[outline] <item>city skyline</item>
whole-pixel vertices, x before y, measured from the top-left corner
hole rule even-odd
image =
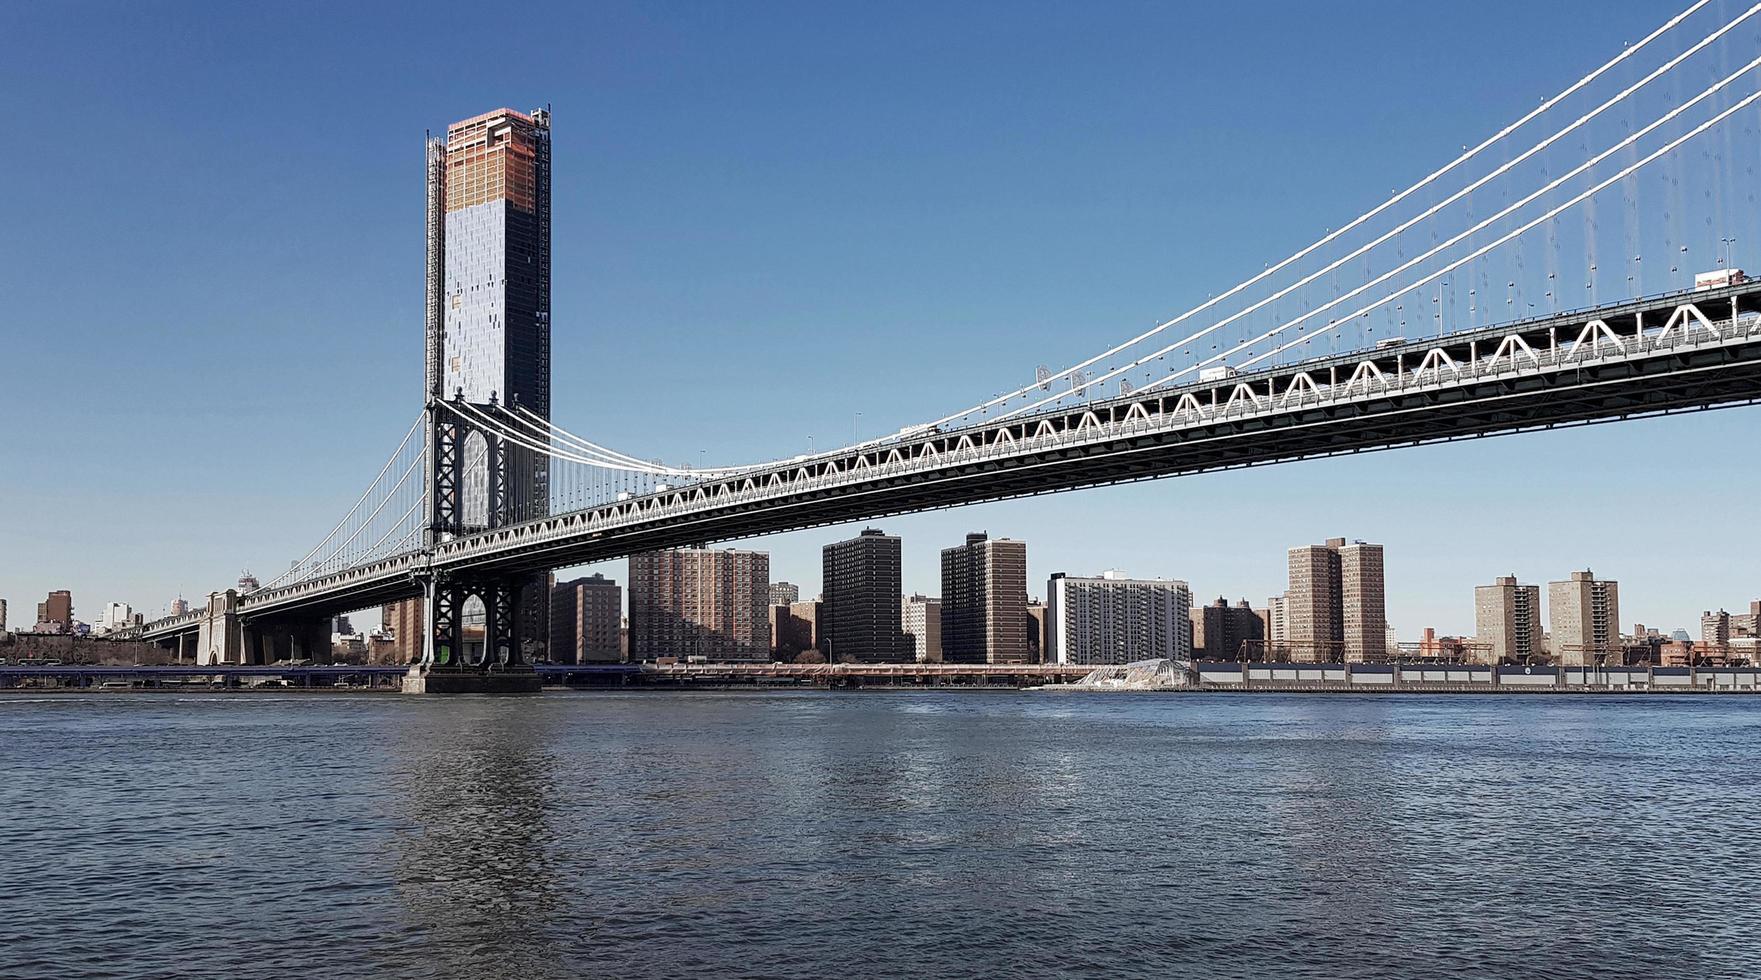
[[[1396,622],[1391,615],[1383,619],[1385,626],[1404,644],[1415,643],[1427,629],[1437,636],[1471,639],[1511,628],[1508,624],[1499,627],[1496,618],[1488,620],[1488,602],[1512,601],[1485,598],[1500,587],[1534,592],[1536,597],[1520,601],[1532,603],[1528,608],[1543,611],[1532,620],[1524,619],[1539,633],[1552,634],[1552,590],[1587,575],[1600,582],[1610,576],[1598,576],[1581,567],[1571,567],[1545,573],[1548,577],[1532,583],[1526,576],[1494,575],[1471,586],[1463,600],[1456,603],[1464,610],[1466,625],[1458,627],[1440,625],[1436,622],[1410,623]],[[1647,617],[1622,609],[1616,599],[1612,617],[1604,617],[1605,626],[1601,641],[1605,645],[1611,642],[1607,628],[1612,626],[1614,638],[1627,635],[1632,624],[1649,622],[1653,632],[1660,631],[1665,636],[1676,634],[1699,639],[1704,619],[1718,610],[1740,617],[1754,600],[1750,595],[1745,595],[1740,584],[1734,591],[1729,589],[1704,599],[1695,612],[1683,612],[1680,619]],[[763,547],[740,547],[728,542],[723,542],[705,550],[710,553],[718,552],[756,553],[764,557],[767,571],[766,596],[769,601],[786,592],[815,604],[824,597],[824,586],[808,586],[783,578],[777,571],[776,556]],[[1118,572],[1115,566],[1103,564],[1077,569],[1058,569],[1043,574],[1035,569],[1034,548],[1027,548],[1026,596],[1031,601],[1044,603],[1049,599],[1052,580],[1061,576],[1076,578],[1101,578]],[[551,576],[555,583],[599,579],[617,583],[632,575],[631,559],[644,559],[650,556],[646,553],[578,568],[591,570],[564,575],[562,569]],[[936,578],[917,589],[901,575],[898,597],[903,600],[915,595],[940,600],[945,581],[940,554],[957,543],[950,542],[924,544],[919,548],[935,562]],[[1369,544],[1359,539],[1333,538],[1321,546],[1302,545],[1285,548],[1286,562],[1294,563],[1297,552],[1309,553],[1334,548],[1366,547],[1374,550],[1379,572],[1385,550],[1381,543]],[[88,619],[75,615],[74,620],[93,629],[111,625],[103,617],[120,606],[139,620],[151,606],[136,608],[131,603],[89,599],[83,600],[100,608],[99,614]],[[1290,580],[1287,576],[1284,587],[1265,593],[1249,591],[1240,595],[1254,610],[1267,613],[1278,600],[1288,600]],[[849,525],[863,530],[854,537],[859,541],[864,534],[886,534],[900,553],[900,566],[906,566],[913,549],[902,537],[866,524]],[[795,535],[822,535],[818,548],[822,562],[835,541],[823,540],[826,528],[747,540],[760,541]],[[1187,582],[1186,578],[1172,578],[1184,569],[1152,571],[1146,578],[1151,580]],[[396,604],[413,607],[417,612],[397,614],[407,623],[420,620],[420,598]],[[1202,597],[1208,592],[1192,585],[1188,590],[1191,594],[1191,608],[1196,612],[1204,608]],[[381,615],[381,607],[373,606],[351,616],[366,623]],[[1400,578],[1388,579],[1393,587],[1384,589],[1383,608],[1392,596],[1399,594]],[[70,592],[77,598],[80,589],[48,591],[49,603]],[[29,631],[34,624],[18,622],[17,618],[5,627],[15,631]],[[8,600],[20,605],[26,601],[16,597],[0,596],[0,611]],[[1021,536],[1001,535],[1000,539],[1032,544]],[[1344,595],[1341,583],[1335,582],[1332,587],[1336,600]],[[985,535],[988,531],[962,532],[962,539],[969,541],[975,535]],[[623,596],[622,612],[627,617],[629,610],[628,595],[626,591]],[[1347,647],[1336,636],[1331,643],[1343,652]],[[39,623],[47,603],[39,601],[37,605]],[[204,595],[193,604],[181,596],[186,608],[207,600]],[[1612,588],[1621,579],[1617,573],[1607,584]],[[1750,585],[1749,593],[1761,593],[1761,586]],[[240,585],[252,578],[248,572],[241,575]],[[800,573],[799,578],[811,580],[816,577]],[[1287,564],[1284,570],[1290,573],[1295,565]],[[1396,567],[1400,566],[1400,555],[1395,555]],[[1750,577],[1749,582],[1761,581],[1761,577]]]
[[[825,118],[820,99],[860,91],[862,60],[891,57],[881,30],[808,101],[777,96],[776,75],[741,57],[716,62],[711,77],[748,96],[750,133],[729,133],[720,102],[688,88],[641,91],[637,58],[662,35],[689,47],[707,39],[687,24],[661,32],[606,14],[608,34],[636,46],[594,78],[500,64],[470,85],[387,85],[381,118],[438,121],[490,106],[552,100],[564,114],[555,313],[560,413],[603,420],[608,432],[686,462],[707,445],[772,456],[882,432],[969,388],[971,370],[1002,386],[1217,289],[1445,157],[1456,135],[1492,131],[1560,73],[1542,58],[1472,90],[1412,69],[1437,57],[1468,59],[1485,25],[1460,22],[1461,47],[1394,53],[1389,64],[1342,73],[1306,55],[1286,62],[1337,101],[1378,72],[1407,86],[1377,104],[1417,133],[1409,142],[1375,143],[1375,127],[1336,111],[1325,128],[1304,124],[1291,101],[1261,98],[1246,122],[1229,108],[1286,86],[1214,72],[1197,44],[1154,70],[1118,67],[1146,93],[1096,122],[1080,112],[1132,87],[1074,72],[1075,88],[1034,108],[960,61],[984,18],[964,12],[923,56],[967,108],[993,110],[1005,99],[1046,133],[1027,140],[1002,113],[957,136],[927,90],[842,101],[848,119]],[[128,367],[122,381],[61,399],[55,372],[24,372],[9,398],[21,425],[103,453],[40,454],[15,448],[0,482],[1,592],[19,608],[55,587],[156,614],[177,592],[194,601],[236,579],[241,561],[263,573],[303,548],[346,494],[329,476],[357,473],[404,421],[420,339],[421,295],[407,284],[422,232],[410,150],[418,124],[373,127],[343,147],[308,146],[299,164],[275,157],[292,124],[337,116],[353,94],[321,86],[262,100],[261,110],[212,121],[195,107],[192,80],[106,32],[38,24],[30,10],[7,13],[50,34],[6,73],[6,101],[50,103],[46,66],[103,57],[139,69],[136,91],[84,91],[86,119],[34,179],[47,190],[77,179],[82,192],[19,202],[21,233],[0,246],[35,286],[18,297],[18,317],[39,327],[6,338],[21,363],[58,363],[62,346],[103,351]],[[1693,553],[1693,575],[1657,558],[1624,495],[1601,491],[1642,473],[1721,457],[1733,482],[1753,477],[1757,463],[1726,449],[1754,408],[1105,489],[898,519],[888,528],[906,538],[946,540],[977,526],[1033,541],[1029,586],[1051,570],[1123,568],[1188,577],[1198,594],[1274,595],[1279,581],[1259,556],[1344,528],[1395,553],[1388,617],[1407,638],[1424,625],[1471,633],[1473,608],[1459,598],[1497,573],[1547,583],[1579,566],[1606,569],[1624,584],[1625,617],[1690,630],[1701,608],[1745,601],[1761,533],[1742,525]],[[1319,143],[1322,165],[1302,174],[1274,155],[1163,152],[1200,123],[1266,147],[1285,131]],[[96,131],[135,133],[142,149],[135,179],[174,189],[162,202],[93,175]],[[771,552],[778,576],[812,586],[822,537],[802,533],[719,543]],[[167,205],[204,192],[241,202],[224,229],[259,246],[222,250]],[[1594,25],[1555,11],[1591,51],[1651,28],[1655,12],[1636,4],[1605,10]],[[739,386],[737,399],[652,412],[657,367],[683,349],[672,382]],[[165,462],[168,448],[203,438],[216,419],[237,436],[241,465],[217,468]],[[878,174],[858,151],[875,120],[940,123],[888,131],[902,143],[898,168]],[[1307,49],[1301,18],[1273,18],[1264,40],[1268,66]],[[1508,507],[1498,488],[1578,503],[1581,519],[1565,528],[1543,507]],[[863,338],[882,331],[893,349],[946,351],[879,373]],[[904,591],[936,592],[932,554],[906,550]],[[233,28],[300,31],[272,14],[228,13]],[[1016,27],[1010,45],[1032,47],[1058,31],[1053,22]],[[127,381],[181,371],[201,381],[167,391]],[[1331,30],[1375,29],[1375,16],[1344,10]],[[125,204],[141,208],[139,226],[97,222]],[[361,73],[380,52],[344,50],[339,63]],[[239,349],[277,371],[227,371]],[[1000,229],[1030,228],[1033,248],[1006,247]],[[708,166],[696,151],[705,133],[727,137]],[[818,217],[823,211],[863,229],[862,244]],[[715,29],[751,30],[762,51],[763,14]],[[882,197],[886,218],[847,193],[856,186]],[[1165,241],[1175,218],[1204,246]],[[203,38],[167,38],[175,52],[206,51]],[[1327,498],[1327,520],[1290,501]],[[1111,12],[1114,24],[1172,14]],[[165,28],[143,21],[129,39],[150,38]],[[296,69],[272,56],[266,78]],[[918,283],[908,301],[888,281]],[[805,118],[817,140],[790,133]]]

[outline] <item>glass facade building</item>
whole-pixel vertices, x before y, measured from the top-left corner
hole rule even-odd
[[[443,394],[449,397],[460,390],[469,402],[517,401],[543,417],[549,414],[550,286],[550,244],[549,117],[544,109],[530,115],[503,109],[450,125],[446,135],[443,312]]]

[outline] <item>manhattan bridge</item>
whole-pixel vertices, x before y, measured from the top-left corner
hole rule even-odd
[[[440,676],[521,670],[520,611],[547,570],[679,547],[1014,497],[1374,450],[1735,406],[1761,402],[1761,285],[1742,274],[1738,258],[1761,243],[1756,177],[1761,135],[1761,3],[1733,13],[1701,0],[1406,188],[1199,304],[1062,368],[1025,366],[1018,388],[941,410],[888,436],[790,458],[687,466],[609,447],[550,417],[550,112],[500,110],[457,123],[427,143],[426,402],[368,487],[309,551],[256,591],[215,593],[203,610],[146,624],[137,634],[208,663],[260,663],[328,651],[330,616],[422,596],[428,623],[418,670]],[[482,641],[466,644],[465,620],[482,624]]]

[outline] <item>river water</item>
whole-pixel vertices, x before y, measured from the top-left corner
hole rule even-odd
[[[1678,697],[716,693],[641,692],[454,699],[364,695],[109,695],[0,698],[0,976],[455,977],[613,976],[1672,977],[1761,977],[1761,697]]]

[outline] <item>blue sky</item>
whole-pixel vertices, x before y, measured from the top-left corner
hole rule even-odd
[[[1661,23],[1675,6],[1624,2],[1540,4],[1497,1],[1448,9],[1412,4],[588,4],[514,10],[438,4],[418,14],[381,5],[8,4],[0,8],[0,97],[13,145],[0,159],[0,365],[0,589],[18,623],[49,588],[72,588],[83,619],[112,599],[152,611],[302,555],[356,495],[420,408],[422,131],[501,105],[555,107],[555,416],[576,431],[631,452],[681,460],[766,458],[892,430],[1030,380],[1035,364],[1062,365],[1188,307],[1340,224],[1491,132]],[[1623,619],[1674,627],[1761,595],[1761,529],[1717,509],[1761,476],[1750,437],[1761,412],[1746,409],[1074,493],[883,521],[905,538],[906,590],[937,591],[936,552],[975,528],[1028,540],[1033,593],[1050,573],[1118,567],[1261,603],[1284,587],[1284,549],[1338,535],[1387,544],[1390,618],[1403,635],[1472,630],[1471,587],[1504,573],[1541,583],[1585,566],[1622,581]],[[760,539],[779,577],[817,589],[820,545],[848,532],[834,529]]]

